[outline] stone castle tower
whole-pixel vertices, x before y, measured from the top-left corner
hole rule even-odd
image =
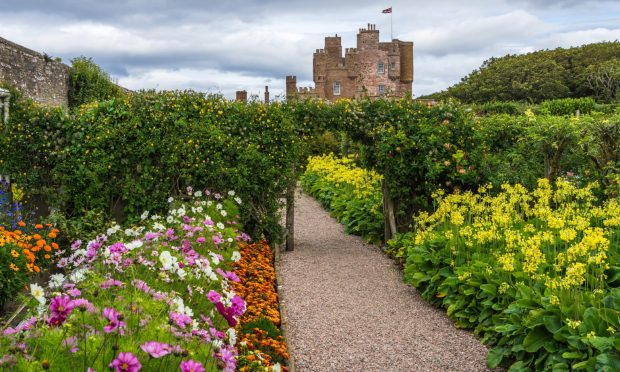
[[[357,48],[346,48],[343,58],[341,40],[338,35],[325,38],[325,48],[316,50],[313,56],[313,78],[316,88],[298,88],[295,76],[286,76],[286,94],[288,99],[320,98],[330,100],[341,98],[359,99],[363,97],[402,97],[412,92],[413,72],[413,42],[402,41],[395,39],[390,42],[379,42],[379,32],[373,24],[369,24],[367,29],[362,28],[357,35]]]

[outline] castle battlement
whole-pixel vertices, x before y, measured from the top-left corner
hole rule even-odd
[[[316,87],[298,88],[296,76],[287,76],[286,81],[287,98],[318,98],[330,100],[341,98],[384,97],[402,97],[412,92],[413,72],[413,42],[401,41],[397,39],[387,42],[380,42],[379,31],[374,24],[368,24],[366,28],[360,28],[357,37],[357,46],[344,49],[344,57],[342,53],[341,37],[337,35],[325,37],[324,48],[315,49],[313,57],[313,80]]]

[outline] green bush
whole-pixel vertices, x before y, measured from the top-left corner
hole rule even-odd
[[[568,116],[575,115],[577,111],[581,114],[588,114],[594,111],[596,103],[592,98],[586,97],[584,98],[568,98],[551,100],[545,101],[540,104],[539,110],[541,114],[547,114],[561,116]]]
[[[69,80],[69,107],[78,107],[83,104],[89,103],[95,101],[102,101],[114,98],[122,97],[124,93],[123,89],[113,82],[110,75],[93,62],[92,58],[88,58],[82,57],[75,58],[71,61],[72,65]]]

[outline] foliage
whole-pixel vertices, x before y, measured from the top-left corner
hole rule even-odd
[[[542,102],[539,108],[539,112],[542,113],[559,116],[568,116],[575,115],[577,111],[581,114],[589,114],[595,109],[595,101],[591,98],[585,97],[583,98],[569,98],[550,100]]]
[[[307,169],[301,178],[301,183],[305,191],[317,198],[331,213],[337,219],[344,224],[347,232],[360,235],[370,241],[379,242],[383,235],[383,220],[381,196],[381,176],[375,172],[356,167],[351,157],[337,158],[332,154],[309,158]]]
[[[478,115],[496,115],[500,114],[513,115],[522,115],[525,111],[524,104],[518,102],[506,101],[508,102],[495,101],[490,102],[486,102],[482,104],[474,106],[474,111],[475,109]]]
[[[291,120],[292,114],[280,104],[269,105],[228,102],[217,96],[205,97],[195,92],[141,92],[123,98],[89,104],[70,114],[58,109],[40,107],[27,100],[15,101],[9,124],[2,129],[5,134],[0,137],[0,172],[12,175],[15,181],[30,193],[42,195],[49,205],[71,219],[84,216],[90,211],[101,212],[109,219],[136,221],[141,210],[165,211],[167,196],[188,185],[199,185],[218,190],[235,189],[245,202],[242,207],[243,225],[255,236],[263,235],[274,241],[281,236],[278,222],[279,200],[291,177],[294,163],[299,157],[302,137]]]
[[[73,58],[69,78],[69,107],[73,108],[95,101],[102,101],[114,98],[121,98],[124,93],[123,89],[114,83],[109,75],[99,66],[93,62],[92,58],[82,57]]]
[[[459,83],[440,93],[431,96],[436,99],[456,98],[464,102],[517,101],[538,102],[549,99],[576,97],[597,97],[608,100],[617,96],[617,67],[620,56],[620,41],[590,44],[566,49],[562,48],[538,51],[521,55],[509,55],[499,58],[492,58],[484,62],[480,68],[472,72]],[[596,83],[600,80],[605,83]]]
[[[239,342],[245,344],[239,355],[238,366],[238,371],[252,371],[257,370],[258,364],[268,369],[277,364],[280,365],[285,364],[289,356],[279,327],[281,323],[278,298],[276,290],[276,278],[272,250],[265,241],[257,243],[240,245],[241,258],[236,265],[235,272],[241,281],[233,284],[233,289],[247,302],[247,310],[241,318],[238,327]],[[282,367],[281,371],[287,371],[287,367]]]
[[[205,199],[200,191],[193,193],[189,189],[188,202],[171,201],[169,214],[165,217],[143,213],[141,225],[123,230],[116,224],[87,244],[77,240],[57,265],[63,272],[52,275],[46,288],[34,284],[30,286],[31,295],[26,298],[31,316],[18,325],[5,330],[0,342],[1,366],[15,370],[51,369],[56,370],[85,370],[89,368],[104,370],[109,366],[118,371],[127,370],[114,364],[118,361],[151,370],[171,370],[190,360],[199,361],[206,370],[235,371],[235,328],[239,317],[245,310],[245,302],[230,289],[230,283],[239,280],[232,270],[239,253],[234,250],[238,241],[249,238],[238,230],[240,226],[235,218],[239,201],[214,195]]]
[[[422,213],[417,217],[415,231],[402,236],[390,245],[407,252],[406,280],[420,289],[424,298],[446,308],[459,327],[472,328],[493,348],[488,356],[489,367],[512,363],[512,368],[559,369],[614,370],[620,361],[618,334],[619,290],[617,284],[620,271],[620,219],[620,205],[618,199],[612,199],[599,206],[590,186],[579,189],[568,181],[558,180],[554,189],[546,179],[541,179],[537,188],[530,193],[520,185],[502,185],[502,193],[492,196],[484,186],[478,194],[466,193],[449,195],[439,200],[437,209],[433,214]]]

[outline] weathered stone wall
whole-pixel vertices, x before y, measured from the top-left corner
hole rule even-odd
[[[69,77],[70,67],[62,63],[55,61],[49,57],[4,39],[0,37],[0,83],[10,84],[37,102],[47,105],[56,106],[68,106]]]

